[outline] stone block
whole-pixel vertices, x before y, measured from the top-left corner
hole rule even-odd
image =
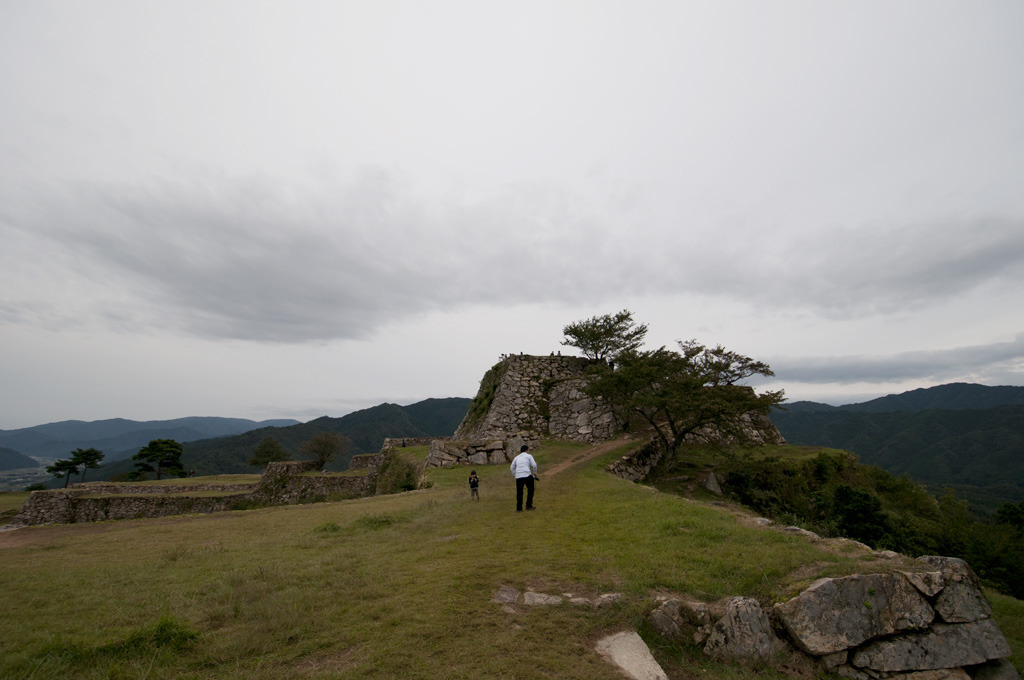
[[[725,616],[715,624],[704,648],[704,653],[714,658],[738,658],[767,660],[782,647],[782,643],[773,632],[769,619],[756,600],[743,597],[734,597],[727,602]]]
[[[871,643],[854,653],[852,660],[854,666],[881,672],[894,672],[945,669],[980,664],[996,659],[1008,657],[1011,651],[997,624],[991,618],[975,622],[959,624],[935,623],[927,632],[909,633]]]
[[[917,588],[900,574],[871,574],[819,580],[799,595],[789,601],[775,605],[774,610],[797,646],[803,651],[816,656],[823,656],[855,647],[873,638],[893,634],[900,631],[928,626],[934,618],[934,612]]]

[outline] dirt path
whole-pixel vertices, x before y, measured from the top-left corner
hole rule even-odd
[[[571,466],[588,461],[607,452],[636,441],[631,438],[620,438],[618,439],[602,442],[581,451],[574,457],[558,464],[549,469],[542,472],[542,476],[546,477],[558,474]]]

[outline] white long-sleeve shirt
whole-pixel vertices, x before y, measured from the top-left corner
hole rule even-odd
[[[532,455],[526,452],[522,452],[513,459],[510,469],[515,478],[522,478],[537,474],[537,465],[535,460]]]

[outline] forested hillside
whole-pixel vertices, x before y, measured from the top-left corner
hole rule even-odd
[[[324,417],[286,427],[269,427],[252,430],[238,435],[201,440],[185,443],[182,461],[186,470],[195,470],[197,475],[243,473],[259,471],[247,463],[255,447],[266,437],[272,436],[295,458],[304,458],[299,452],[300,445],[320,432],[336,433],[349,438],[353,443],[348,452],[338,457],[327,466],[329,470],[346,470],[352,455],[378,452],[386,437],[429,437],[450,436],[466,413],[471,400],[467,398],[449,398],[445,399],[430,399],[408,406],[393,404],[383,404],[351,413],[340,418]],[[101,467],[94,478],[105,478],[133,470],[134,466],[129,459]]]
[[[96,448],[104,452],[108,461],[129,457],[151,440],[167,438],[182,442],[242,433],[255,428],[296,424],[296,420],[280,419],[257,421],[235,418],[207,417],[188,417],[169,420],[135,421],[120,418],[86,422],[77,420],[64,421],[0,432],[0,446],[15,450],[24,455],[44,459],[64,458],[71,450],[79,448]]]
[[[945,487],[951,487],[977,511],[990,513],[1003,503],[1018,503],[1024,498],[1024,388],[952,384],[885,397],[868,402],[837,407],[809,402],[797,402],[772,414],[772,419],[787,441],[795,445],[822,446],[852,451],[865,463],[876,465],[896,474],[905,474],[939,492]]]
[[[35,467],[39,464],[33,459],[23,455],[17,451],[9,448],[0,447],[0,470],[14,470],[18,469]]]

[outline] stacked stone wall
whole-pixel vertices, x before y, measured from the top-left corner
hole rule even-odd
[[[639,482],[648,476],[653,468],[664,458],[664,450],[653,441],[649,441],[644,444],[635,448],[608,466],[607,471],[616,476],[634,482]]]
[[[504,358],[498,366],[500,377],[496,386],[482,385],[475,402],[486,398],[485,390],[493,389],[493,395],[486,413],[478,420],[469,414],[455,433],[455,440],[492,440],[520,434],[533,438],[556,438],[587,442],[602,441],[612,436],[616,428],[611,411],[599,400],[593,400],[584,393],[584,372],[591,361],[579,357],[515,355]]]
[[[204,484],[200,482],[186,484],[158,485],[123,484],[102,482],[71,483],[69,490],[81,490],[91,494],[128,494],[135,495],[158,494],[164,495],[200,491],[213,491],[230,492],[251,491],[256,483]]]
[[[316,461],[285,461],[269,463],[258,484],[218,484],[138,485],[95,482],[79,484],[67,489],[36,491],[31,493],[12,525],[62,524],[215,512],[229,510],[246,501],[269,504],[309,502],[339,495],[355,497],[368,495],[372,492],[375,464],[371,461],[365,474],[339,473],[320,474]],[[219,492],[224,495],[188,495],[193,492]]]
[[[443,437],[439,438],[431,437],[406,437],[402,438],[385,438],[384,442],[381,448],[381,453],[394,449],[406,447],[421,446],[427,446],[436,439],[448,439]]]
[[[154,494],[108,496],[96,495],[83,490],[33,491],[14,521],[15,525],[61,524],[156,517],[185,514],[217,512],[230,509],[242,494],[233,494],[225,496],[198,496]]]
[[[539,440],[517,436],[508,438],[470,441],[447,439],[438,439],[431,441],[425,467],[448,467],[456,465],[481,465],[509,463],[520,451],[521,446],[525,444],[532,449],[539,446]]]

